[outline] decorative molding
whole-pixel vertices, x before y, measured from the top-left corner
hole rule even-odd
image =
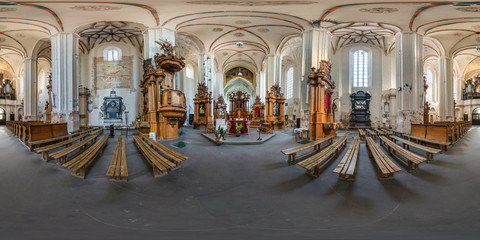
[[[0,7],[0,12],[14,12],[18,10],[17,8],[5,7]]]
[[[476,6],[469,6],[467,7],[462,7],[456,8],[456,10],[461,12],[476,13],[480,12],[480,7]]]
[[[79,6],[69,7],[73,10],[80,11],[87,11],[91,12],[102,11],[106,11],[119,10],[123,8],[119,6],[97,5],[89,5],[87,6]]]
[[[245,7],[258,6],[275,6],[294,5],[305,5],[314,4],[318,2],[312,1],[189,1],[188,4],[203,5],[218,5],[239,6]]]
[[[375,13],[388,13],[397,12],[400,10],[396,8],[390,8],[380,7],[378,8],[363,8],[359,9],[360,12]]]

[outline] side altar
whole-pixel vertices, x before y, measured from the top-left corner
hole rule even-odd
[[[212,92],[208,92],[208,89],[205,83],[199,83],[197,93],[194,99],[194,119],[193,123],[194,129],[205,129],[208,124],[213,124],[211,108],[212,100]]]
[[[310,140],[317,140],[329,136],[336,136],[336,124],[334,123],[332,105],[332,98],[331,98],[335,84],[331,79],[330,73],[331,67],[331,62],[329,61],[322,60],[321,65],[319,69],[312,68],[312,71],[309,76],[310,84]]]
[[[267,91],[265,99],[266,103],[266,122],[270,124],[273,129],[285,129],[285,118],[284,109],[285,99],[282,92],[281,94],[281,88],[277,85],[271,86],[271,92]]]

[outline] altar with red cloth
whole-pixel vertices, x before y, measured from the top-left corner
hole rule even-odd
[[[236,134],[236,131],[235,126],[237,122],[240,124],[241,124],[245,127],[241,130],[241,134],[248,134],[248,129],[247,120],[230,120],[230,126],[229,135]]]

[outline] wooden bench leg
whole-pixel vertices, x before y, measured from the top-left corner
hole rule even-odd
[[[154,178],[157,178],[168,174],[167,171],[160,171],[158,168],[154,167],[153,168],[153,174]]]
[[[292,153],[294,154],[290,154],[289,157],[288,163],[291,164],[296,164],[296,153]]]
[[[317,166],[312,169],[310,170],[307,170],[306,174],[313,177],[318,178],[319,176],[319,167]]]

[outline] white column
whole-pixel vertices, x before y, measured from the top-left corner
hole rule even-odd
[[[23,69],[24,73],[23,78],[24,94],[24,115],[23,117],[24,121],[29,121],[38,120],[37,117],[37,60],[33,58],[23,58]]]
[[[51,36],[52,48],[52,101],[52,122],[67,122],[69,132],[79,128],[78,97],[78,84],[77,80],[78,76],[78,44],[79,36],[74,33],[58,33]]]
[[[303,56],[302,60],[303,78],[304,80],[308,80],[308,76],[310,73],[312,67],[319,68],[321,60],[330,60],[332,34],[326,29],[314,29],[303,32],[303,41],[302,50]]]
[[[166,40],[170,42],[171,44],[175,46],[175,31],[171,29],[160,27],[158,28],[150,28],[146,29],[143,33],[144,39],[144,59],[152,58],[152,60],[156,53],[163,53],[160,46],[154,41],[161,41]]]
[[[423,123],[423,97],[424,93],[423,82],[423,36],[413,32],[403,32],[396,35],[396,85],[398,92],[397,97],[397,130],[406,133],[410,133],[411,127],[411,123]]]
[[[266,87],[267,91],[271,89],[269,88],[274,85],[279,83],[280,70],[281,66],[280,57],[279,55],[272,54],[267,56],[266,67]]]
[[[216,85],[216,81],[214,62],[214,54],[212,53],[206,53],[205,56],[205,66],[204,71],[205,77],[205,81],[207,84],[208,89],[213,92],[213,96],[211,96],[215,98],[218,97],[216,91],[215,92]]]
[[[204,51],[197,56],[197,62],[198,70],[197,68],[198,74],[198,83],[205,83],[205,72],[206,64],[205,59],[206,57]]]
[[[440,89],[439,96],[439,112],[441,121],[453,121],[454,115],[453,117],[454,111],[454,96],[453,92],[454,88],[453,84],[454,80],[453,71],[453,59],[448,56],[441,56],[439,60],[439,85]]]
[[[302,94],[300,98],[300,108],[307,110],[309,109],[310,87],[306,82],[308,82],[308,77],[311,72],[312,67],[319,68],[321,60],[330,60],[331,52],[331,46],[332,36],[331,32],[326,29],[320,28],[318,29],[314,29],[303,32],[302,37],[303,41],[302,46],[302,65],[301,70],[302,82],[300,86],[300,90]],[[305,112],[303,111],[299,114],[302,119],[305,119]],[[335,67],[341,67],[339,66],[332,66]]]

